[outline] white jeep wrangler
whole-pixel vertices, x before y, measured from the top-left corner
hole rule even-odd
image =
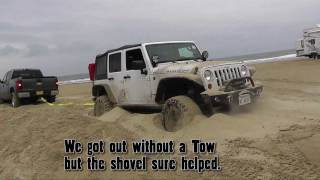
[[[261,94],[263,87],[253,81],[252,77],[254,69],[241,62],[232,62],[206,61],[209,54],[205,51],[201,54],[194,42],[186,41],[177,41],[173,42],[165,42],[147,43],[123,46],[117,49],[110,50],[96,57],[94,80],[92,92],[95,101],[94,114],[98,117],[115,105],[123,107],[162,108],[162,120],[164,128],[168,131],[175,131],[179,129],[189,122],[196,113],[202,113],[208,116],[213,115],[213,107],[217,106],[226,105],[246,106],[253,103],[257,97]]]

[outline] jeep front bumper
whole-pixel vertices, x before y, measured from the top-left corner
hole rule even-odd
[[[251,81],[251,85],[242,89],[223,91],[216,91],[208,90],[201,93],[203,100],[206,104],[210,104],[214,106],[216,105],[227,104],[233,104],[241,106],[244,105],[253,103],[261,94],[263,89],[262,85],[258,83],[253,83],[252,79]],[[227,87],[224,89],[228,89]]]

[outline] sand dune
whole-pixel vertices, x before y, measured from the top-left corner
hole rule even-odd
[[[91,101],[91,83],[60,86],[61,93],[57,103],[72,103],[71,105],[61,106],[50,106],[45,103],[23,106],[17,109],[12,109],[6,104],[0,105],[0,179],[86,179],[90,178],[101,179],[107,179],[111,178],[122,179],[130,177],[136,179],[158,179],[173,178],[177,179],[212,178],[252,179],[257,178],[288,179],[292,178],[303,179],[320,179],[320,173],[320,81],[320,62],[303,59],[298,61],[278,62],[256,65],[257,71],[255,79],[260,80],[265,86],[264,93],[253,109],[249,111],[233,113],[227,112],[219,112],[209,118],[199,115],[186,127],[177,132],[171,133],[164,131],[161,125],[159,113],[145,114],[130,112],[117,107],[99,118],[91,116],[92,107],[83,104]],[[112,172],[108,170],[104,172],[65,172],[63,168],[64,145],[62,141],[67,138],[75,138],[85,143],[91,140],[119,141],[124,139],[130,142],[141,139],[170,140],[189,143],[191,139],[214,140],[218,145],[217,151],[220,156],[221,165],[224,169],[220,172],[206,172],[202,174],[178,171],[172,172]],[[102,157],[110,160],[110,154],[106,153]],[[136,157],[130,153],[126,157]]]

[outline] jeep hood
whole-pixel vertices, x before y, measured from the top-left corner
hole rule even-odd
[[[204,67],[209,67],[222,65],[233,64],[241,63],[243,62],[229,61],[198,61],[192,61],[188,60],[190,61],[183,61],[163,63],[157,65],[157,67],[155,67],[154,72],[156,74],[176,73],[194,73],[196,68],[200,69]]]

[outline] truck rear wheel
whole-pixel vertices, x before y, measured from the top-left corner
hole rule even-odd
[[[180,129],[189,123],[190,123],[194,116],[201,113],[200,109],[196,103],[190,98],[186,96],[174,96],[176,97],[169,98],[165,103],[162,112],[162,121],[164,128],[168,131],[172,132],[176,131]]]
[[[46,98],[47,102],[52,103],[54,103],[56,100],[56,96],[51,96]]]
[[[20,104],[20,100],[16,93],[12,92],[11,95],[11,104],[13,108],[15,108],[19,107],[21,103]]]
[[[100,116],[102,115],[107,111],[111,110],[113,107],[113,105],[106,95],[102,96],[98,96],[96,99],[94,106],[94,115],[96,116]]]

